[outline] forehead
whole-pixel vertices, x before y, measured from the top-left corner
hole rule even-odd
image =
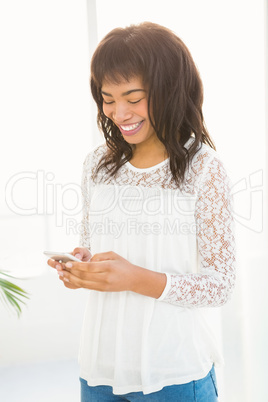
[[[127,81],[124,77],[118,79],[118,78],[114,81],[110,79],[109,80],[105,79],[104,80],[102,84],[101,90],[107,92],[115,91],[116,92],[125,92],[131,89],[144,89],[144,86],[142,78],[138,76],[134,76],[136,77],[130,77]]]

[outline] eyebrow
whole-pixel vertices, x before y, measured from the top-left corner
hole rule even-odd
[[[123,93],[122,92],[122,96],[126,96],[134,92],[138,92],[142,91],[143,92],[147,92],[143,89],[135,89],[127,91]],[[112,94],[107,93],[103,91],[101,91],[102,94],[108,96],[108,97],[112,97]]]

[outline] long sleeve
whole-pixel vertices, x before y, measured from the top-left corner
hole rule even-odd
[[[82,206],[83,204],[82,215],[81,227],[80,238],[80,246],[88,248],[91,252],[90,229],[89,220],[90,198],[90,182],[91,174],[90,170],[92,155],[90,152],[86,158],[83,165],[83,169],[81,185],[82,197]]]
[[[181,275],[171,274],[167,274],[167,285],[162,295],[158,300],[184,307],[217,307],[225,304],[232,292],[235,282],[235,245],[232,210],[232,198],[230,192],[229,180],[225,170],[220,160],[213,156],[208,162],[203,172],[198,191],[195,213],[195,218],[197,230],[197,240],[199,260],[199,273]]]

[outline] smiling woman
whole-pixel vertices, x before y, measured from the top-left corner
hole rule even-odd
[[[217,388],[214,367],[223,364],[222,352],[215,332],[212,308],[224,305],[231,295],[235,281],[235,257],[230,185],[225,169],[204,126],[202,110],[203,94],[202,83],[189,51],[181,40],[168,29],[153,23],[145,23],[122,29],[114,29],[101,41],[92,58],[91,71],[91,89],[98,108],[98,121],[106,141],[91,151],[85,159],[82,182],[84,204],[82,225],[81,246],[74,249],[73,253],[82,262],[69,262],[65,265],[50,260],[48,264],[57,269],[65,286],[71,289],[84,288],[90,290],[83,328],[79,358],[82,401],[160,400],[193,402],[197,400],[217,401]]]
[[[103,113],[108,118],[118,127],[123,137],[130,144],[135,145],[135,162],[137,158],[146,160],[148,156],[155,160],[150,162],[154,164],[158,163],[159,155],[161,159],[166,152],[165,147],[158,138],[152,125],[148,113],[148,95],[143,86],[142,78],[138,77],[134,77],[127,80],[122,80],[120,84],[104,81],[101,92],[103,96]]]
[[[208,133],[204,123],[202,110],[203,98],[203,86],[197,69],[189,51],[180,38],[167,28],[148,22],[137,26],[133,25],[125,29],[121,28],[116,28],[106,35],[97,48],[92,58],[91,67],[91,90],[98,107],[98,123],[104,134],[107,144],[111,150],[105,156],[100,163],[100,167],[112,165],[109,169],[111,175],[115,174],[122,165],[133,158],[143,161],[147,158],[165,159],[169,156],[171,173],[178,186],[182,183],[187,166],[199,148],[200,142],[206,144],[215,149],[213,142]],[[139,96],[128,100],[133,102],[138,101],[136,110],[142,115],[130,115],[135,110],[126,108],[127,102],[124,94],[134,89],[143,89],[146,95],[143,99]],[[144,127],[133,136],[126,136],[125,124],[139,123],[144,120]],[[194,132],[194,141],[188,151],[183,146]],[[147,131],[145,142],[138,140],[144,136]],[[111,96],[105,97],[103,90]],[[113,103],[112,96],[117,96]],[[124,116],[125,111],[129,114]]]
[[[145,123],[150,125],[151,130],[155,134],[148,117],[148,108],[146,92],[143,88],[142,80],[138,78],[132,78],[131,81],[124,81],[119,84],[115,84],[107,82],[104,82],[102,87],[103,103],[103,113],[117,125],[123,135],[133,135],[140,131],[140,130]]]

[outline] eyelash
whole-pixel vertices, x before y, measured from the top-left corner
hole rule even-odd
[[[138,100],[133,102],[129,101],[127,101],[131,104],[136,104],[142,100],[140,99]],[[110,105],[114,103],[114,101],[110,102],[105,102],[107,101],[103,100],[104,104],[109,105]]]
[[[135,104],[141,101],[141,99],[138,100],[133,102],[129,101],[130,104]]]

